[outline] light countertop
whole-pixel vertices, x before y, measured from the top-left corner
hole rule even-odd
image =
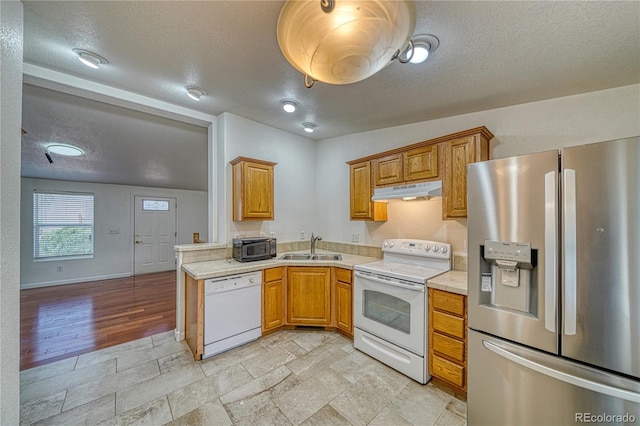
[[[245,262],[239,262],[233,259],[228,259],[198,262],[183,264],[182,269],[194,279],[199,280],[256,271],[273,267],[290,266],[317,266],[328,267],[333,266],[352,270],[354,265],[380,260],[376,258],[356,255],[340,253],[343,260],[331,261],[303,260],[278,260],[285,253],[281,253],[275,258],[261,261]],[[317,253],[320,254],[329,252],[318,250]]]
[[[353,269],[354,265],[377,261],[377,258],[347,254],[342,253],[342,260],[334,261],[300,260],[278,260],[284,253],[272,259],[260,261],[246,262],[239,262],[233,259],[205,261],[183,264],[181,268],[195,280],[206,279],[257,271],[273,267],[290,266],[307,266],[338,267],[348,269]],[[467,295],[467,271],[452,270],[428,280],[427,287],[459,294]],[[318,250],[317,254],[330,252]]]
[[[463,295],[467,295],[468,280],[467,279],[467,271],[452,270],[428,280],[427,287]]]

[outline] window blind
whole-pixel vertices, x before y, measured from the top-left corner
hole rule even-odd
[[[92,256],[94,252],[94,195],[90,193],[79,193],[35,191],[33,195],[34,259],[39,259],[63,257],[77,257]]]

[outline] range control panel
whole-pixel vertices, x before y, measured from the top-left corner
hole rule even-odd
[[[393,239],[388,239],[383,242],[382,247],[383,252],[387,253],[404,254],[416,256],[433,257],[448,259],[451,257],[451,248],[450,244],[425,240]]]

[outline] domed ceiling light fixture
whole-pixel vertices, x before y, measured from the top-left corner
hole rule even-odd
[[[78,55],[78,59],[85,65],[94,69],[99,69],[100,65],[109,63],[105,58],[99,55],[89,51],[82,49],[75,48],[71,50]]]
[[[410,38],[415,28],[415,6],[413,1],[405,0],[313,0],[309,1],[287,0],[281,10],[277,25],[277,37],[280,48],[286,59],[298,70],[304,74],[305,87],[310,88],[317,81],[333,84],[349,84],[363,80],[377,73],[396,59],[403,63],[408,62],[407,58],[400,58],[400,52],[407,51],[407,45],[411,46]]]
[[[305,132],[309,133],[313,133],[314,132],[317,125],[314,123],[308,122],[304,122],[306,123],[302,123],[303,127]]]
[[[204,96],[208,94],[205,90],[198,87],[190,86],[188,86],[184,88],[187,92],[187,96],[192,99],[196,101],[200,101],[202,96]]]
[[[50,164],[54,162],[51,156],[52,152],[54,154],[65,156],[79,156],[85,153],[83,150],[75,146],[67,144],[60,144],[54,143],[46,146],[46,150],[45,155]]]
[[[51,144],[47,146],[47,152],[65,156],[81,156],[84,152],[83,150],[75,146],[67,144]]]
[[[281,102],[283,110],[288,113],[291,113],[295,112],[298,105],[298,103],[292,100],[282,100]]]

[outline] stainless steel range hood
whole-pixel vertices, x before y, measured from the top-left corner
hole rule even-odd
[[[372,197],[372,201],[384,201],[392,199],[403,199],[407,200],[421,197],[442,196],[442,181],[429,181],[431,182],[426,182],[389,187],[376,188]]]

